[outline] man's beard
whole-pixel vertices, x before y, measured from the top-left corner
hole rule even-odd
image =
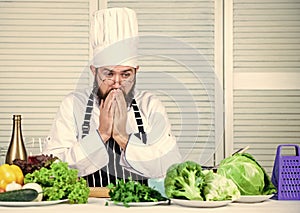
[[[105,100],[108,95],[113,89],[112,89],[105,94],[101,92],[101,91],[97,82],[96,77],[94,81],[93,92],[94,96],[98,98],[100,104],[101,99],[102,100],[106,101]],[[133,84],[128,94],[125,94],[124,90],[122,90],[123,94],[124,94],[125,100],[127,104],[127,106],[128,108],[131,104],[134,97],[134,92],[136,81],[136,79],[134,79]]]

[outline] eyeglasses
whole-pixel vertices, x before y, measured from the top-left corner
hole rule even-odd
[[[133,68],[121,71],[120,74],[115,72],[115,71],[105,68],[96,68],[96,72],[97,74],[99,70],[100,71],[98,76],[101,81],[106,84],[110,86],[111,86],[118,82],[120,85],[124,86],[133,82],[135,78],[135,69]],[[119,75],[119,79],[117,82],[116,77],[118,75]]]

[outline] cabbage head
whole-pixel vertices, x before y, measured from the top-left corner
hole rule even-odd
[[[206,201],[213,201],[232,200],[237,200],[240,196],[240,191],[232,180],[213,172],[212,170],[204,170],[203,173],[205,176],[205,185],[203,189],[203,193]]]
[[[271,184],[270,178],[266,172],[250,154],[246,153],[237,153],[232,156],[228,157],[221,161],[219,166],[217,170],[217,173],[232,180],[237,186],[242,196],[243,195],[257,195],[272,194],[276,192],[276,189],[272,183]]]

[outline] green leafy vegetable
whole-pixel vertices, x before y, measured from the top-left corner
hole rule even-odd
[[[271,184],[270,178],[263,168],[250,154],[246,153],[237,153],[225,159],[220,162],[220,164],[217,173],[232,180],[237,186],[242,196],[243,195],[266,195],[275,193],[276,189],[272,183]]]
[[[204,170],[203,172],[205,176],[205,184],[203,190],[204,195],[206,201],[214,201],[231,200],[235,200],[239,198],[240,196],[240,192],[235,184],[232,180],[213,172],[212,170]]]
[[[116,184],[111,183],[107,186],[110,190],[109,193],[110,199],[116,203],[122,202],[124,206],[129,207],[128,203],[133,202],[150,202],[165,201],[168,199],[164,197],[158,192],[158,191],[152,188],[133,180],[130,177],[129,180],[125,182],[124,180],[117,180]]]
[[[203,188],[204,184],[204,175],[202,172],[202,167],[195,162],[191,161],[185,161],[185,162],[172,165],[168,168],[164,182],[166,196],[170,198],[174,198],[194,200],[204,200],[203,196],[201,192]]]
[[[48,201],[52,200],[69,199],[69,203],[87,203],[89,195],[89,188],[84,178],[78,177],[78,170],[69,168],[67,163],[59,161],[60,162],[55,162],[50,165],[50,168],[41,168],[40,170],[36,170],[32,173],[25,174],[24,183],[37,183],[41,185],[43,190],[43,200],[48,200]]]

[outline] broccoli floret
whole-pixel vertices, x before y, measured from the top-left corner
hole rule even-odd
[[[204,175],[202,172],[202,167],[198,163],[191,161],[185,161],[185,162],[172,165],[168,168],[164,182],[165,190],[167,197],[172,198],[177,198],[193,200],[203,200],[203,197],[201,193],[204,186]]]

